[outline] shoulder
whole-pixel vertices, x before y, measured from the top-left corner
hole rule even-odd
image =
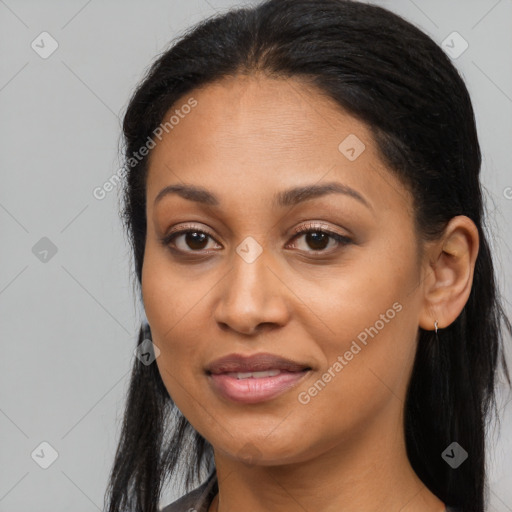
[[[214,497],[218,491],[216,472],[214,468],[205,482],[195,489],[180,498],[174,502],[164,507],[160,512],[206,512]]]

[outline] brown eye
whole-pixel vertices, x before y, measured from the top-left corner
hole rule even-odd
[[[327,233],[319,231],[312,231],[305,234],[305,241],[312,249],[317,250],[321,250],[325,249],[328,245],[330,236]]]
[[[297,232],[292,240],[297,240],[303,237],[304,242],[299,249],[305,252],[314,253],[327,254],[342,246],[352,243],[351,239],[334,232],[312,226],[309,225],[307,229]],[[329,246],[330,241],[334,242]]]
[[[184,233],[184,243],[190,248],[195,250],[199,250],[204,249],[208,239],[208,235],[204,233],[200,232],[191,232]]]
[[[299,240],[303,237],[304,243],[300,244],[295,243],[300,251],[316,255],[329,254],[346,245],[352,243],[351,239],[334,232],[318,227],[313,226],[309,224],[306,229],[296,232],[292,240]],[[162,240],[163,245],[168,247],[172,250],[184,254],[201,254],[204,250],[205,254],[209,254],[208,245],[209,240],[215,241],[211,234],[201,230],[188,228],[173,232],[164,237]]]
[[[183,229],[183,230],[171,233],[161,240],[164,245],[183,253],[189,253],[200,252],[207,249],[209,239],[213,240],[213,237],[207,233],[203,231],[195,229]]]

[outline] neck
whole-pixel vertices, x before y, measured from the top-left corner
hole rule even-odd
[[[376,422],[336,443],[327,443],[323,446],[314,448],[316,455],[284,464],[250,466],[241,461],[227,457],[215,449],[215,459],[219,488],[219,492],[210,508],[210,512],[234,512],[242,509],[254,512],[287,512],[309,510],[320,512],[379,512],[393,510],[404,512],[445,512],[445,506],[419,479],[408,461],[401,419],[397,424],[396,415],[383,430],[383,421]]]

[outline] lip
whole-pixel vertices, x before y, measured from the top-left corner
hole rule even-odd
[[[232,354],[216,360],[206,367],[206,372],[209,383],[215,392],[224,398],[238,403],[252,404],[270,400],[280,395],[299,384],[312,369],[308,364],[298,362],[268,353],[262,353],[249,356],[238,354]],[[237,378],[236,373],[261,372],[261,371],[280,370],[279,374],[272,376]]]
[[[270,370],[275,369],[291,372],[297,372],[311,367],[306,363],[297,362],[283,357],[268,353],[259,353],[248,356],[234,353],[215,360],[205,368],[208,374],[219,374],[233,372],[253,372]]]

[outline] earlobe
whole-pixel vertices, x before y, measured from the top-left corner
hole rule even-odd
[[[472,287],[475,263],[478,254],[479,240],[478,229],[472,220],[465,216],[457,216],[452,218],[445,228],[444,233],[438,243],[434,243],[429,249],[428,259],[430,278],[425,280],[423,287],[423,306],[419,320],[419,326],[426,330],[442,329],[453,323],[460,314],[468,300]]]

